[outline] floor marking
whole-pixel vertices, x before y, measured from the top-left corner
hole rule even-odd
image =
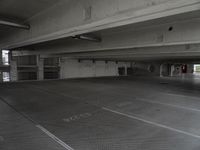
[[[198,99],[198,97],[196,96],[184,95],[172,93],[165,93],[166,95],[175,96],[187,98],[191,98],[199,100]],[[189,91],[189,90],[188,89],[188,91]],[[190,90],[190,92],[191,92],[191,91]]]
[[[72,148],[64,142],[50,132],[46,129],[40,125],[37,125],[35,126],[41,130],[55,141],[65,148],[67,150],[75,150]]]
[[[57,137],[51,133],[46,129],[40,125],[36,125],[37,129],[38,128],[46,134],[56,142],[62,146],[67,150],[75,150],[72,148]],[[33,120],[27,115],[17,110],[14,106],[10,105],[7,101],[0,97],[0,100],[6,104],[16,112],[28,120],[34,124],[35,124],[37,123]],[[0,143],[3,138],[4,141],[4,138],[0,136]]]
[[[149,100],[141,98],[138,98],[135,100],[140,101],[141,101],[150,103],[164,105],[178,108],[187,110],[200,112],[200,109],[190,108],[184,106],[180,106],[175,104],[169,104],[156,101]]]
[[[187,135],[188,136],[189,136],[200,139],[200,136],[198,135],[197,135],[184,131],[170,127],[167,126],[162,124],[157,123],[143,119],[136,116],[131,115],[127,114],[117,111],[104,107],[102,107],[102,109],[116,114],[130,118],[136,120],[146,123],[162,128],[164,128],[168,130],[176,132]]]
[[[83,113],[81,114],[72,116],[68,118],[64,118],[63,121],[69,123],[75,121],[77,121],[81,119],[85,119],[90,117],[93,115],[90,113]]]

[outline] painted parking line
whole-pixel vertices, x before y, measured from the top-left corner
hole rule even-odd
[[[141,101],[149,103],[163,105],[177,108],[186,110],[191,111],[193,111],[200,112],[200,109],[192,108],[178,105],[174,104],[169,104],[162,102],[154,101],[142,98],[139,98],[135,100],[140,101]]]
[[[136,120],[149,124],[162,128],[172,131],[176,132],[189,136],[200,139],[200,136],[198,135],[193,134],[188,132],[177,129],[161,124],[150,121],[140,118],[139,117],[127,114],[114,110],[110,109],[111,108],[102,107],[103,110],[110,112],[126,117]]]
[[[190,98],[197,99],[198,101],[199,97],[196,96],[184,95],[173,93],[164,93],[167,95],[171,96],[175,96],[179,97],[188,98],[189,99]],[[190,92],[192,91],[187,90]]]
[[[36,125],[37,129],[38,128],[51,138],[56,142],[66,149],[67,150],[74,150],[74,149],[61,140],[46,129],[40,125]]]
[[[72,148],[61,140],[46,129],[40,125],[35,125],[37,123],[29,117],[29,116],[19,111],[14,107],[7,102],[7,101],[0,97],[0,101],[1,101],[7,105],[13,110],[17,113],[22,116],[26,119],[28,120],[36,126],[38,128],[46,134],[56,142],[66,149],[67,150],[75,150]],[[1,135],[0,137],[0,142],[3,142],[4,140],[4,139]]]

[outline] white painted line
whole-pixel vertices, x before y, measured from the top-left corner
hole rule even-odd
[[[189,136],[200,139],[200,136],[198,135],[197,135],[184,131],[170,127],[167,126],[162,124],[157,123],[143,119],[136,116],[131,115],[120,112],[104,107],[102,107],[102,109],[116,114],[130,118],[136,120],[146,123],[162,128],[164,128],[168,130],[176,132]]]
[[[196,96],[184,95],[172,93],[164,93],[167,95],[171,96],[175,96],[187,98],[192,98],[198,100],[200,98]],[[188,90],[188,92],[192,92],[190,91]]]
[[[38,128],[46,134],[51,138],[58,143],[67,150],[75,150],[72,148],[61,140],[57,137],[51,133],[46,129],[40,125],[36,125],[37,129]]]
[[[192,111],[200,112],[200,109],[191,108],[177,105],[173,104],[169,104],[156,101],[149,100],[141,98],[140,98],[136,99],[136,100],[145,102],[150,103],[164,105],[172,107],[174,107],[187,110]]]

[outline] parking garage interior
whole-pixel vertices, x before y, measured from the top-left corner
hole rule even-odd
[[[94,0],[0,0],[0,150],[200,150],[200,39],[200,0]]]

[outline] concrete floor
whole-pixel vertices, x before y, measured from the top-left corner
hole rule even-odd
[[[175,78],[163,78],[163,79],[143,77],[132,77],[110,78],[66,80],[54,81],[36,82],[6,83],[0,85],[0,150],[60,150],[64,149],[71,150],[200,150],[200,144],[200,78],[196,76],[185,77],[179,79]]]

